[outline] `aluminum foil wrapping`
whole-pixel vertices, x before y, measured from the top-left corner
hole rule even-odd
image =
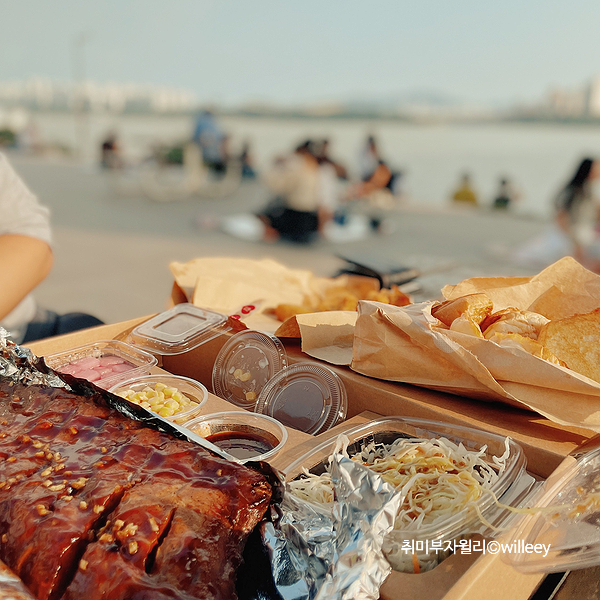
[[[69,391],[84,395],[100,393],[108,406],[130,418],[144,423],[148,426],[171,435],[179,439],[184,439],[202,446],[214,454],[238,464],[239,460],[190,430],[175,423],[170,422],[143,408],[93,385],[85,380],[76,378],[70,375],[57,373],[47,366],[43,359],[37,357],[28,349],[20,346],[8,339],[9,333],[0,326],[0,378],[5,377],[17,383],[46,386],[56,388],[64,388]],[[282,494],[282,476],[264,461],[245,463],[250,468],[254,468],[264,475],[274,489],[274,502],[278,502]]]
[[[392,569],[382,553],[383,540],[393,527],[395,516],[401,502],[401,496],[375,472],[339,454],[334,454],[330,469],[336,500],[331,509],[306,502],[287,493],[281,505],[281,517],[274,523],[264,523],[262,530],[263,542],[269,553],[275,587],[284,600],[376,600],[379,596],[379,588]]]
[[[9,338],[9,334],[4,328],[0,327],[0,375],[21,383],[32,384],[47,385],[53,387],[59,387],[68,388],[68,385],[29,350],[13,343]]]

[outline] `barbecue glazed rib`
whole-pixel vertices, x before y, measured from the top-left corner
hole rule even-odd
[[[262,474],[214,456],[198,445],[149,428],[108,406],[106,393],[84,384],[76,393],[57,388],[19,383],[0,376],[0,558],[14,571],[38,600],[73,599],[195,598],[218,599],[235,598],[235,575],[247,536],[264,515],[271,497],[271,488]]]
[[[5,564],[0,561],[0,600],[36,600],[25,587],[22,582]]]

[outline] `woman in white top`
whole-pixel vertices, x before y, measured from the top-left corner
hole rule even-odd
[[[314,239],[320,228],[322,219],[322,194],[319,164],[312,142],[308,141],[296,148],[292,155],[279,161],[274,168],[265,174],[265,181],[276,197],[275,202],[270,205],[263,214],[258,215],[266,226],[266,239],[270,241],[281,238],[300,243],[306,243]]]
[[[49,219],[49,210],[41,205],[15,172],[4,155],[0,153],[0,325],[10,331],[15,341],[23,341],[28,323],[36,316],[36,304],[30,293],[48,274],[52,266],[51,233]]]
[[[0,326],[9,331],[13,340],[18,343],[69,332],[102,323],[97,318],[81,313],[72,313],[60,316],[53,312],[38,308],[31,293],[50,271],[53,261],[49,210],[40,204],[35,196],[18,176],[4,155],[0,152]]]

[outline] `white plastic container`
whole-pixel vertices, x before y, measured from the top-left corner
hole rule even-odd
[[[528,505],[535,508],[519,522],[515,530],[507,536],[507,542],[519,541],[520,545],[512,552],[502,556],[521,572],[562,572],[600,565],[600,447],[574,458],[569,456],[528,501]],[[544,551],[533,551],[541,546]]]

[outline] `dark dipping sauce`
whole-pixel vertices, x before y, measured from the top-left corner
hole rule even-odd
[[[206,436],[207,440],[236,458],[243,460],[250,458],[256,457],[270,451],[278,445],[280,441],[274,436],[266,432],[257,433],[248,431],[235,430],[237,431],[222,431]]]

